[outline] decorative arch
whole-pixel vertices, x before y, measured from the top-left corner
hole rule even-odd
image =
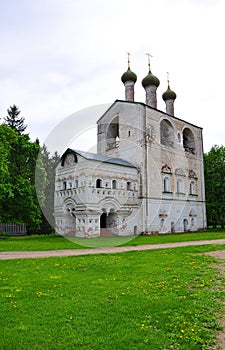
[[[174,130],[173,126],[170,121],[166,120],[168,119],[163,119],[160,124],[160,141],[162,145],[164,145],[172,147],[174,146]]]
[[[194,154],[195,152],[195,144],[194,135],[190,128],[184,128],[183,133],[183,147],[185,151]]]
[[[188,176],[190,177],[188,178],[196,179],[197,180],[198,179],[196,174],[194,170],[190,169],[192,170],[189,170]]]
[[[112,212],[117,212],[120,208],[120,204],[116,199],[111,197],[108,197],[104,199],[100,202],[100,208],[102,212],[104,212],[108,213],[114,211]]]
[[[75,216],[76,207],[76,203],[74,199],[70,198],[68,198],[64,201],[63,205],[64,211],[65,212],[72,216]]]
[[[163,167],[162,165],[161,171],[162,173],[171,174],[172,174],[172,170],[171,167],[169,167],[166,163]]]
[[[61,166],[69,166],[73,165],[73,164],[78,162],[77,156],[75,152],[73,151],[74,150],[68,149],[67,150],[64,154],[61,159]]]
[[[185,173],[183,169],[181,168],[176,168],[175,171],[175,175],[180,176],[181,176],[185,177]]]

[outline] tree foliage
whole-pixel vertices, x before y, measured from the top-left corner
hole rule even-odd
[[[52,230],[52,227],[55,227],[55,220],[53,215],[54,209],[54,201],[55,179],[55,168],[60,158],[59,154],[56,152],[51,156],[45,144],[44,144],[39,154],[38,161],[43,164],[43,168],[46,174],[46,181],[44,185],[36,171],[36,189],[38,196],[39,204],[41,205],[42,213],[42,221],[40,231],[42,233],[47,233]],[[43,197],[42,199],[41,194]]]
[[[27,125],[24,124],[25,119],[19,115],[21,113],[16,105],[15,104],[8,109],[7,110],[8,114],[4,119],[4,123],[16,131],[20,134],[21,134],[26,130],[27,126]]]
[[[13,197],[13,190],[12,185],[10,181],[10,162],[11,146],[11,142],[15,142],[15,139],[17,136],[14,131],[9,128],[5,125],[0,125],[0,210],[1,212],[1,207],[3,202],[8,200]]]
[[[30,140],[29,135],[24,133],[27,127],[24,118],[20,116],[20,111],[15,104],[7,110],[8,114],[4,119],[4,123],[0,125],[0,223],[25,223],[29,232],[46,233],[51,232],[54,225],[54,215],[53,217],[54,205],[55,173],[55,167],[61,157],[56,153],[51,156],[46,146],[41,147],[38,137],[34,143]]]
[[[220,146],[214,145],[208,153],[204,155],[205,181],[206,203],[207,217],[209,225],[213,225],[214,229],[217,225],[221,225],[224,229],[225,223],[225,146]]]
[[[33,231],[38,229],[41,223],[41,210],[37,199],[35,187],[35,167],[38,154],[40,147],[37,142],[31,142],[29,135],[19,133],[14,127],[13,128],[5,124],[0,125],[0,207],[0,222],[5,223],[24,223],[27,225],[28,231]],[[42,173],[43,181],[46,173]]]

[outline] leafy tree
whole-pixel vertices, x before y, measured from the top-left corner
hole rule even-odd
[[[37,158],[40,148],[38,142],[31,142],[28,134],[22,134],[12,127],[5,124],[0,125],[0,222],[5,223],[26,223],[29,232],[37,231],[41,223],[41,210],[37,199],[35,185],[35,169]],[[43,165],[40,161],[38,165],[40,181],[44,184],[46,181],[46,173]],[[45,196],[44,190],[41,197]]]
[[[44,193],[44,200],[43,202],[38,192],[38,197],[42,210],[42,223],[40,229],[41,233],[47,233],[52,231],[52,229],[55,225],[55,220],[53,215],[54,209],[54,201],[55,179],[55,168],[60,158],[59,153],[55,152],[52,157],[45,144],[44,144],[38,157],[43,164],[46,174],[46,178],[47,180],[43,189]],[[43,183],[41,183],[36,174],[36,189],[37,191],[42,187]]]
[[[20,134],[21,134],[26,130],[27,126],[27,125],[24,124],[25,119],[22,117],[20,117],[20,113],[21,113],[16,105],[15,104],[8,109],[7,110],[8,114],[4,119],[4,124],[8,125],[8,126],[16,131]]]
[[[223,229],[225,225],[225,146],[220,146],[214,145],[208,153],[204,155],[205,181],[206,205],[208,224],[212,224],[214,228],[219,224]]]
[[[10,168],[9,170],[10,164],[9,157],[11,150],[11,142],[16,139],[17,135],[14,131],[9,128],[5,125],[0,125],[0,218],[1,220],[2,210],[2,203],[7,200],[8,200],[14,196],[10,176]]]
[[[35,184],[35,179],[34,179],[36,159],[39,151],[39,146],[35,143],[31,142],[28,135],[17,135],[17,138],[11,144],[11,151],[8,158],[10,163],[9,167],[11,188],[13,189],[13,197],[3,203],[4,215],[4,221],[9,222],[26,223],[29,231],[32,231],[38,228],[41,222],[41,214],[38,202],[36,197]]]

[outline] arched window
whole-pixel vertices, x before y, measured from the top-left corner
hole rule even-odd
[[[181,179],[178,179],[177,182],[177,193],[183,193],[183,183]]]
[[[127,189],[128,191],[131,190],[131,182],[129,180],[127,183]]]
[[[102,180],[101,179],[97,179],[96,182],[96,188],[102,188]]]
[[[63,183],[63,190],[66,190],[67,188],[67,184],[65,180]]]
[[[112,189],[116,189],[117,187],[117,181],[116,180],[112,180]]]
[[[77,187],[78,189],[78,180],[76,179],[74,184],[76,189]]]
[[[195,193],[195,185],[194,181],[191,181],[190,184],[190,195],[194,195]]]
[[[172,125],[168,120],[164,119],[163,119],[160,124],[160,141],[162,145],[164,145],[168,146],[173,147],[174,143],[174,130]]]
[[[118,139],[119,141],[119,118],[120,117],[116,116],[109,125],[108,127],[107,134],[107,149],[111,149],[119,146]]]
[[[170,179],[167,175],[165,178],[164,176],[163,183],[163,192],[170,192]]]
[[[192,132],[189,128],[185,128],[183,131],[183,146],[186,152],[193,153],[194,155],[195,151],[195,145],[194,136]]]

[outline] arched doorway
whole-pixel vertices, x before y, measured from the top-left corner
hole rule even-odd
[[[105,212],[103,212],[100,217],[100,230],[101,236],[114,236],[118,234],[117,219],[117,214],[114,212],[109,212],[108,214]]]
[[[100,217],[100,229],[106,228],[106,223],[107,215],[104,211]]]

